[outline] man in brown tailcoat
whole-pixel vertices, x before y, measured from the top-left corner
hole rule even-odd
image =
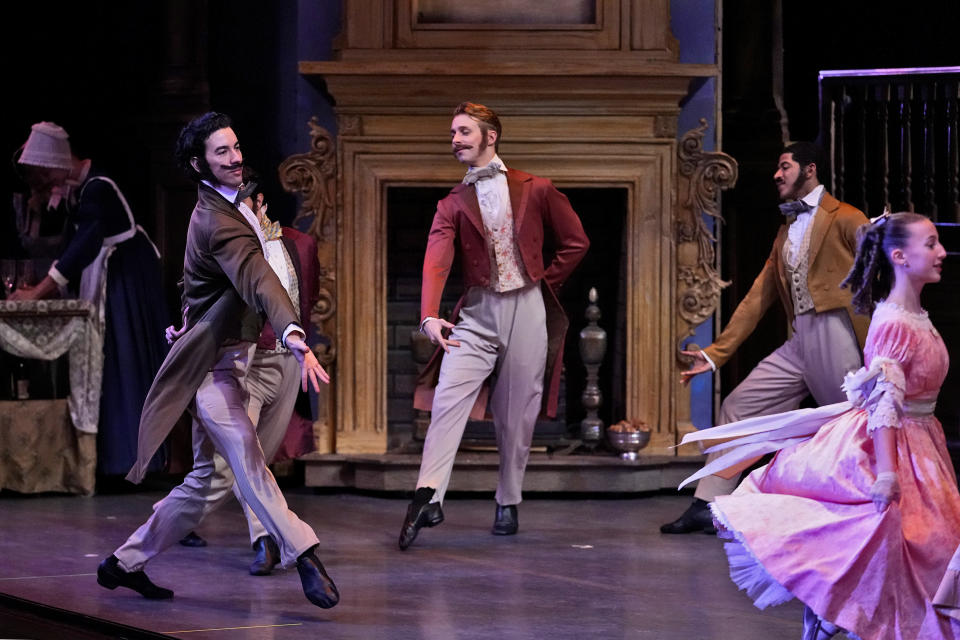
[[[433,527],[443,521],[442,504],[459,444],[469,415],[481,416],[486,403],[485,382],[494,373],[490,399],[500,459],[493,534],[510,536],[518,530],[517,505],[521,500],[521,487],[536,419],[542,407],[547,415],[555,415],[562,360],[562,345],[567,322],[555,294],[590,246],[579,219],[566,198],[548,180],[506,167],[496,154],[501,132],[500,120],[490,108],[474,103],[462,103],[455,111],[450,133],[454,156],[469,167],[465,180],[439,202],[430,232],[424,261],[421,306],[421,331],[440,346],[416,391],[415,406],[432,411],[414,498],[408,508],[399,539],[400,549],[407,549],[423,526]],[[465,292],[454,314],[456,325],[439,318],[440,299],[454,256],[459,251],[462,261]],[[552,262],[544,269],[543,242],[546,231],[554,236],[556,249]]]
[[[263,326],[252,362],[244,378],[248,394],[247,413],[255,427],[264,458],[269,463],[296,457],[313,450],[312,421],[304,419],[293,409],[299,400],[300,367],[293,353],[282,345],[269,321]],[[294,304],[299,309],[301,326],[305,328],[310,325],[310,312],[316,302],[319,292],[317,246],[312,237],[291,227],[282,227],[267,216],[268,205],[259,175],[249,165],[245,165],[239,208],[256,216],[264,239],[265,256]],[[233,474],[226,460],[215,452],[208,501],[219,505],[227,501],[232,493],[240,500],[246,517],[255,558],[249,569],[250,575],[270,575],[282,557],[277,543],[242,498],[236,487]],[[179,542],[186,546],[206,546],[206,540],[192,532]],[[186,332],[186,325],[180,329],[171,326],[166,329],[167,341],[171,344]],[[202,425],[195,419],[193,429],[202,429]]]
[[[325,609],[338,603],[339,594],[314,552],[319,542],[312,529],[287,508],[286,502],[266,464],[255,429],[247,414],[244,382],[265,315],[300,364],[302,388],[309,382],[316,389],[330,379],[306,344],[295,307],[264,255],[264,241],[257,217],[235,205],[242,182],[242,153],[228,116],[210,112],[187,124],[177,142],[177,162],[198,184],[198,202],[190,219],[184,262],[184,302],[187,308],[187,331],[170,350],[148,394],[141,417],[137,461],[127,478],[134,482],[141,482],[150,458],[189,404],[201,428],[194,430],[194,468],[170,494],[156,504],[152,516],[97,568],[97,582],[110,590],[122,585],[152,599],[171,598],[174,592],[154,585],[142,570],[147,561],[191,531],[217,503],[210,499],[215,450],[227,461],[243,499],[278,543],[283,567],[297,566],[306,598]]]
[[[763,269],[715,342],[699,352],[682,352],[695,360],[693,366],[681,374],[685,383],[694,376],[723,365],[750,334],[766,311],[779,300],[791,324],[791,337],[761,362],[722,402],[717,425],[796,409],[809,394],[820,406],[846,400],[840,386],[845,373],[862,366],[861,352],[870,319],[853,311],[850,291],[839,287],[852,266],[856,250],[856,230],[868,220],[860,210],[831,196],[818,181],[817,168],[822,165],[820,148],[810,142],[798,142],[783,148],[774,177],[786,223],[781,226]],[[699,481],[692,505],[676,520],[660,527],[661,533],[678,534],[700,531],[715,532],[709,504],[716,496],[730,494],[739,479],[708,476]]]

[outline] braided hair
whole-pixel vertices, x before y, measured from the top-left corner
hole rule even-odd
[[[889,253],[895,248],[904,249],[910,234],[908,226],[914,223],[929,219],[925,216],[912,212],[886,213],[857,229],[857,249],[853,267],[840,286],[845,288],[849,286],[852,292],[852,305],[858,313],[871,315],[877,302],[886,298],[890,291],[894,281],[893,267],[889,260]]]

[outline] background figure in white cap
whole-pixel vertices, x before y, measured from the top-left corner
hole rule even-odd
[[[34,124],[16,162],[30,190],[29,198],[14,203],[21,252],[28,257],[54,258],[52,266],[37,286],[17,288],[10,299],[21,300],[77,295],[94,303],[103,321],[104,358],[98,439],[98,472],[106,475],[125,474],[136,460],[139,417],[147,391],[167,351],[162,332],[170,319],[165,311],[158,312],[156,301],[161,289],[159,253],[144,231],[137,225],[124,195],[113,181],[91,169],[91,160],[80,160],[72,155],[67,132],[52,122]],[[55,212],[66,212],[66,225],[57,230]],[[44,234],[53,226],[54,237]]]
[[[65,247],[70,235],[68,223],[67,199],[63,196],[70,188],[65,186],[73,166],[71,151],[67,134],[61,127],[49,122],[42,122],[34,125],[27,143],[17,153],[21,155],[14,168],[26,183],[27,193],[13,193],[13,207],[12,226],[5,228],[2,251],[4,258],[31,258],[41,260],[52,260],[57,258]]]

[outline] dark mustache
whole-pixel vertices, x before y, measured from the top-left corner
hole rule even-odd
[[[228,171],[232,171],[238,169],[242,169],[244,163],[240,162],[239,163],[235,163],[230,165],[221,165],[221,168]]]

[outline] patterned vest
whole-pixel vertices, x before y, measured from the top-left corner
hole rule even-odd
[[[814,225],[811,221],[804,234],[797,256],[797,264],[791,264],[790,260],[791,248],[789,237],[783,245],[782,258],[785,267],[788,284],[796,316],[814,309],[814,304],[808,286],[809,252],[809,247],[811,231]]]
[[[484,224],[490,261],[490,282],[489,289],[501,293],[525,287],[530,283],[525,273],[521,256],[514,238],[514,219],[511,205],[508,200],[503,222],[498,229],[492,229],[484,218]]]

